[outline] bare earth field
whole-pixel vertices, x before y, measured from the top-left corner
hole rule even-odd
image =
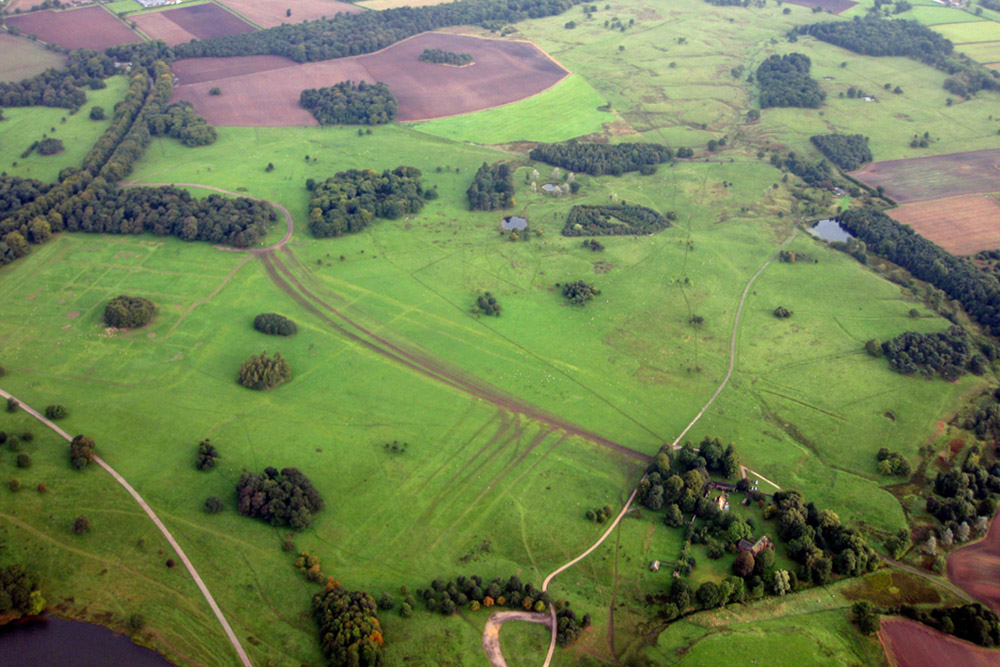
[[[125,24],[99,5],[79,9],[64,11],[45,10],[28,14],[6,17],[7,25],[16,27],[27,35],[34,34],[43,42],[56,44],[69,49],[87,48],[101,50],[115,45],[141,41],[140,37]]]
[[[48,50],[36,43],[24,37],[15,36],[4,32],[0,34],[0,81],[17,81],[40,73],[50,67],[62,67],[65,63],[65,58],[61,55]]]
[[[784,0],[789,4],[813,8],[819,6],[824,10],[830,10],[835,14],[839,14],[859,4],[851,0]]]
[[[256,56],[222,59],[206,58],[177,61],[173,66],[182,83],[175,88],[173,100],[188,100],[211,124],[221,126],[297,126],[317,124],[312,115],[297,104],[302,90],[332,85],[345,80],[387,83],[399,102],[398,119],[402,121],[422,120],[471,112],[510,103],[546,90],[569,74],[534,45],[526,42],[494,40],[440,33],[424,33],[374,54],[299,65],[282,58]],[[473,54],[474,65],[459,68],[420,62],[416,58],[428,47]],[[213,85],[221,88],[222,95],[210,96],[208,92]]]
[[[1000,191],[1000,148],[935,156],[874,162],[851,174],[855,178],[872,187],[883,186],[887,196],[900,203],[906,203],[959,195],[988,193]]]
[[[450,0],[367,0],[358,4],[368,9],[379,11],[387,9],[402,7],[418,7],[438,5]]]
[[[879,637],[890,664],[900,667],[939,667],[943,665],[962,665],[966,667],[987,667],[997,665],[1000,658],[1000,652],[992,651],[943,633],[911,620],[898,618],[883,618]]]
[[[213,3],[207,3],[188,7],[137,15],[133,18],[141,30],[153,39],[162,39],[170,45],[174,45],[187,42],[193,39],[208,39],[252,32],[257,29],[233,14]]]
[[[1000,204],[994,197],[987,195],[970,195],[908,204],[888,212],[891,217],[904,224],[909,225],[917,232],[955,255],[970,255],[981,251],[1000,248]]]
[[[356,13],[366,10],[353,4],[331,0],[288,0],[284,2],[275,2],[271,0],[221,0],[224,5],[256,24],[264,28],[277,26],[283,23],[296,23],[325,17],[330,18],[339,13]],[[286,17],[286,9],[291,9],[291,17]]]
[[[947,558],[947,574],[949,580],[995,611],[1000,612],[1000,528],[997,521],[993,521],[986,538],[976,543],[956,550]]]

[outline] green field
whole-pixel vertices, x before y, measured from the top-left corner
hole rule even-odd
[[[96,140],[110,124],[114,105],[121,97],[127,86],[127,80],[122,75],[107,79],[107,88],[95,91],[87,90],[87,101],[76,114],[72,114],[66,109],[43,107],[4,108],[5,121],[0,122],[0,171],[5,171],[9,175],[51,182],[57,180],[59,172],[66,167],[78,167]],[[65,149],[56,155],[42,156],[36,151],[26,158],[21,158],[21,153],[29,147],[32,142],[41,140],[45,134],[62,140]],[[89,113],[93,105],[105,108],[106,119],[101,121],[90,120]]]
[[[553,142],[566,140],[601,131],[604,124],[615,122],[616,115],[596,110],[606,102],[582,77],[570,75],[548,90],[522,101],[476,113],[429,121],[412,123],[410,127],[426,133],[458,141],[466,141],[483,144],[494,144],[517,141]]]
[[[994,42],[972,43],[959,45],[956,49],[973,59],[983,63],[993,63],[1000,62],[1000,41],[992,41]]]
[[[110,11],[118,15],[122,15],[128,13],[135,13],[142,10],[143,6],[134,0],[115,0],[104,5]]]
[[[938,25],[956,23],[966,23],[980,21],[986,19],[960,9],[938,5],[924,6],[915,6],[912,10],[900,14],[900,18],[915,20],[926,25]]]
[[[950,24],[935,27],[935,31],[939,32],[959,46],[964,43],[971,42],[980,42],[996,40],[1000,40],[1000,23],[989,21],[973,21],[975,22]]]
[[[0,34],[0,50],[3,54],[3,58],[0,62],[0,82],[16,81],[36,75],[49,68],[62,66],[65,62],[64,57],[26,38],[14,36],[4,32]]]

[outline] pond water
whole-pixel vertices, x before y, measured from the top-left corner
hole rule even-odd
[[[541,187],[544,191],[549,192],[553,192],[557,190],[559,186],[552,184],[550,184],[546,183],[548,184],[543,184]]]
[[[528,222],[526,218],[515,216],[504,217],[501,224],[503,230],[522,230],[528,227]]]
[[[134,644],[125,636],[98,625],[49,617],[8,624],[0,628],[0,663],[12,667],[90,667],[96,665],[127,665],[131,667],[172,667],[170,663],[154,651]]]
[[[808,230],[810,234],[828,241],[836,241],[845,242],[853,236],[838,223],[832,219],[825,219],[820,221]]]

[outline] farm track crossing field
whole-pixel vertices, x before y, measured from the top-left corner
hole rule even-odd
[[[995,667],[1000,656],[997,651],[987,649],[940,632],[923,624],[908,619],[887,617],[882,620],[879,636],[890,664],[900,667],[936,667],[942,665],[961,665],[965,667]]]
[[[273,0],[220,0],[221,3],[254,23],[265,28],[277,26],[283,23],[295,23],[319,19],[324,17],[331,18],[339,13],[354,13],[365,11],[361,7],[345,2],[339,2],[335,0],[289,0],[285,2],[277,2]],[[291,16],[286,16],[286,9],[291,9]]]
[[[1000,614],[1000,523],[994,518],[986,538],[976,543],[960,548],[947,557],[947,573],[949,580]]]
[[[125,24],[102,7],[94,6],[85,8],[63,11],[48,10],[6,17],[6,25],[16,27],[27,35],[36,35],[41,41],[54,44],[71,49],[88,48],[100,51],[115,45],[141,41],[140,37]]]
[[[896,220],[912,227],[916,231],[955,255],[971,255],[980,251],[1000,248],[1000,204],[995,197],[987,195],[970,195],[908,204],[887,213]]]
[[[280,64],[277,60],[258,57],[231,58],[229,64],[215,59],[194,59],[174,64],[183,84],[175,89],[174,99],[191,101],[199,113],[217,126],[297,126],[318,124],[313,116],[298,104],[303,89],[332,85],[345,80],[386,83],[399,102],[398,120],[406,121],[449,116],[507,104],[544,91],[567,75],[566,71],[533,44],[519,41],[492,40],[436,32],[425,33],[369,55],[262,70]],[[471,53],[475,59],[474,65],[459,68],[417,61],[418,54],[429,48]],[[212,79],[205,78],[208,71],[228,74],[242,65],[254,73]],[[210,96],[208,82],[222,88],[222,95]],[[184,84],[188,76],[199,84]]]
[[[172,45],[187,42],[193,39],[209,39],[253,32],[256,28],[225,9],[213,3],[209,3],[137,15],[132,18],[141,30],[153,39],[161,39]]]
[[[996,192],[1000,191],[1000,148],[925,157],[873,162],[850,175],[872,187],[883,186],[887,196],[900,203],[906,203],[929,200],[950,196]]]
[[[0,35],[0,81],[16,81],[33,76],[51,67],[58,68],[65,64],[65,58],[24,37],[15,36],[2,31]]]

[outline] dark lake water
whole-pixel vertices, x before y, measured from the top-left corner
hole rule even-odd
[[[171,667],[171,663],[152,650],[133,644],[128,637],[113,632],[103,627],[87,623],[48,617],[0,627],[0,665],[7,667],[99,667],[110,666],[147,667]]]
[[[849,232],[841,227],[839,223],[832,219],[826,219],[820,221],[808,230],[811,234],[828,241],[837,241],[844,242],[853,237]]]
[[[526,228],[528,224],[527,219],[517,216],[510,216],[502,219],[502,228],[505,230],[522,230]]]

